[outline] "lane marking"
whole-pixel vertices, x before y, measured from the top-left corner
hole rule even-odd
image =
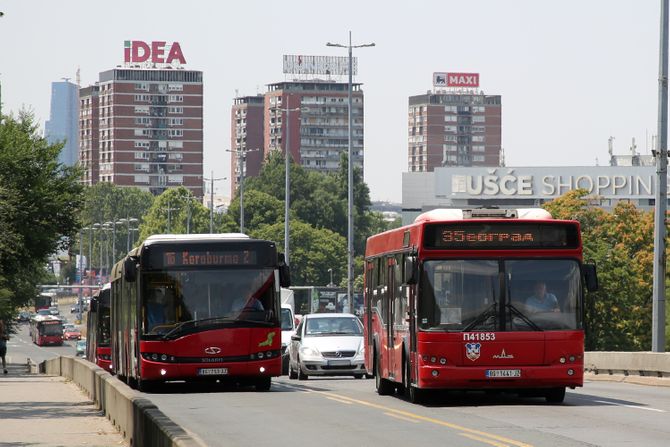
[[[350,405],[354,403],[352,402],[347,400],[335,398],[334,397],[330,397],[326,396],[327,399]]]
[[[613,406],[617,406],[630,408],[635,409],[650,411],[663,413],[667,413],[666,412],[665,410],[648,407],[639,406],[635,405],[623,404],[612,402],[600,400],[594,400],[594,402],[596,402],[606,404]]]
[[[456,430],[462,432],[461,435],[469,434],[469,435],[482,437],[491,443],[497,441],[501,444],[490,444],[507,447],[511,446],[522,447],[534,447],[529,444],[491,433],[489,433],[452,423],[406,411],[393,408],[378,404],[324,391],[312,390],[312,393],[343,400],[347,400],[353,403],[391,413],[395,415],[419,421],[427,422]],[[286,384],[285,386],[300,389],[300,387]]]
[[[462,436],[478,441],[492,445],[496,447],[509,447],[509,444],[506,444],[495,441],[477,436],[467,433],[458,433]]]
[[[408,418],[401,416],[388,412],[384,412],[385,415],[401,420],[417,424],[421,422],[419,421],[414,419]]]

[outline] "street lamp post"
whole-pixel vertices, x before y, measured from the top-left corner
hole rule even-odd
[[[214,181],[226,180],[228,177],[214,178],[214,174],[212,169],[210,178],[204,178],[205,181],[210,181],[210,234],[214,233],[213,232],[213,223],[214,207],[213,203],[214,197]]]
[[[288,103],[289,99],[287,96],[287,109],[279,108],[278,110],[286,113],[286,130],[285,153],[285,206],[284,251],[285,263],[289,266],[290,236],[290,225],[289,221],[290,199],[290,162],[291,158],[290,145],[290,128],[291,124],[290,119],[290,112],[295,111],[307,111],[307,108],[299,107],[290,108]]]
[[[139,219],[132,217],[126,217],[128,218],[123,218],[118,221],[117,224],[122,224],[127,226],[127,237],[126,252],[127,254],[130,250],[131,228],[131,223],[137,223]]]
[[[351,30],[349,33],[349,44],[347,45],[332,43],[328,42],[326,46],[344,48],[348,48],[348,60],[349,64],[348,71],[348,241],[347,292],[349,303],[353,303],[353,260],[354,256],[353,241],[354,224],[353,219],[353,162],[352,137],[353,133],[352,124],[352,89],[353,63],[352,52],[353,48],[372,47],[376,44],[372,43],[357,45],[352,45]]]
[[[330,274],[330,281],[328,285],[328,287],[335,287],[335,285],[333,281],[333,269],[331,268],[329,268],[328,271]]]
[[[228,152],[235,153],[237,156],[239,175],[239,182],[238,186],[240,191],[240,232],[244,234],[244,207],[243,203],[244,189],[244,182],[246,166],[246,157],[247,153],[261,150],[259,148],[253,149],[239,148],[241,149],[225,150]]]

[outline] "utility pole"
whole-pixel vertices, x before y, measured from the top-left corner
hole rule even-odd
[[[668,0],[661,0],[660,45],[658,91],[658,137],[656,150],[653,154],[656,160],[657,174],[655,197],[655,215],[653,285],[652,343],[652,352],[665,352],[665,328],[666,324],[665,313],[666,243],[667,179],[667,130],[668,108]]]
[[[177,208],[172,208],[171,205],[171,199],[168,199],[168,206],[165,210],[167,211],[167,234],[170,234],[171,228],[171,211],[177,210]]]
[[[237,149],[226,150],[229,152],[236,154],[237,158],[239,175],[238,177],[239,181],[238,186],[240,193],[240,233],[244,233],[244,206],[243,202],[244,192],[244,183],[246,163],[246,157],[247,153],[252,152],[259,151],[259,148],[253,149],[239,148]]]

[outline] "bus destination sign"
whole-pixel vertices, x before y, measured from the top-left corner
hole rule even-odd
[[[232,251],[214,251],[210,250],[204,251],[182,250],[180,251],[165,251],[163,254],[163,264],[167,267],[196,266],[225,266],[248,265],[256,264],[257,260],[257,255],[255,251],[248,250]]]
[[[424,242],[424,247],[430,249],[506,249],[525,248],[536,249],[577,248],[579,240],[577,226],[569,224],[521,223],[483,223],[473,222],[460,224],[439,224],[426,226]]]

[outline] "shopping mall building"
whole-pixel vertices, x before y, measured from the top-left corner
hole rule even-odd
[[[561,167],[436,167],[433,172],[403,172],[402,199],[402,224],[411,223],[420,213],[437,208],[469,208],[486,207],[515,208],[538,207],[574,189],[585,188],[603,208],[610,209],[620,201],[632,202],[640,208],[647,210],[654,209],[656,167],[648,166],[583,166]]]

